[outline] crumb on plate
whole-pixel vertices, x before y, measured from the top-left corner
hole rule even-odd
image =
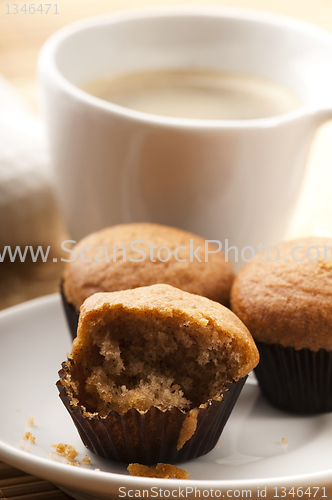
[[[35,437],[31,432],[27,432],[23,435],[23,439],[28,441],[34,444],[35,444]]]
[[[27,421],[27,425],[30,426],[34,426],[35,424],[35,418],[34,416],[30,416]]]
[[[156,478],[177,479],[189,479],[189,473],[183,469],[177,467],[170,464],[158,463],[156,467],[150,467],[137,463],[133,463],[128,465],[127,469],[131,475],[136,476]]]
[[[75,447],[74,446],[62,443],[58,443],[60,444],[54,444],[50,446],[55,449],[57,453],[64,456],[70,461],[72,461],[77,457],[78,453]]]

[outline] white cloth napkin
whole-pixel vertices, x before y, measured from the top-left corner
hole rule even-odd
[[[34,115],[21,97],[4,78],[0,75],[0,250],[6,246],[45,245],[52,245],[56,241],[61,230],[61,221],[53,190],[52,174],[48,155],[46,142],[41,121]]]

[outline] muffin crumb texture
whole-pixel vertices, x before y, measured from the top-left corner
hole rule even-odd
[[[248,331],[233,313],[221,305],[202,297],[184,292],[168,285],[153,285],[153,286],[118,292],[96,294],[86,300],[81,309],[78,335],[73,344],[72,358],[67,361],[70,369],[61,381],[72,398],[72,405],[82,404],[88,417],[96,413],[105,418],[111,409],[123,414],[133,407],[144,414],[152,405],[164,411],[171,406],[187,411],[206,403],[211,399],[218,398],[226,383],[238,380],[248,374],[258,362],[257,349]],[[178,441],[179,450],[195,431],[197,423],[197,413],[189,412]]]
[[[71,462],[73,462],[76,457],[78,456],[78,452],[74,446],[62,443],[58,443],[60,444],[54,444],[50,446],[55,449],[57,453],[61,455],[67,457],[65,458]]]
[[[27,425],[30,426],[35,426],[35,420],[34,416],[30,416],[27,421]]]
[[[181,431],[179,437],[177,445],[177,450],[180,450],[188,440],[192,437],[196,430],[197,426],[198,409],[196,408],[189,412],[186,418],[183,423]]]
[[[23,439],[28,441],[34,444],[35,444],[35,437],[31,432],[27,432],[23,435]]]
[[[55,454],[50,452],[48,454],[49,458],[54,459],[59,455],[67,459],[67,465],[69,465],[77,467],[81,465],[85,465],[91,464],[91,460],[87,454],[81,461],[81,464],[79,461],[75,460],[78,456],[78,452],[76,448],[72,445],[67,444],[63,443],[54,444],[50,446],[55,449],[57,455],[53,455]]]
[[[178,479],[183,479],[187,480],[191,478],[189,478],[189,473],[185,470],[170,464],[158,463],[156,467],[150,467],[137,463],[133,463],[128,465],[127,469],[132,476],[148,477],[153,478]]]

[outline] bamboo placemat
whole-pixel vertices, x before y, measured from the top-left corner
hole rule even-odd
[[[5,500],[72,500],[72,498],[60,490],[54,485],[46,481],[31,475],[29,475],[22,471],[0,461],[0,499]]]

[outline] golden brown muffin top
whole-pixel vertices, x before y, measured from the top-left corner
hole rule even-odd
[[[165,409],[171,405],[184,409],[196,407],[219,395],[226,382],[232,382],[244,377],[257,365],[259,357],[256,346],[248,330],[238,318],[227,308],[206,298],[185,292],[169,285],[160,284],[116,292],[95,294],[87,299],[81,307],[77,337],[73,343],[72,357],[74,361],[72,379],[75,383],[75,396],[90,412],[97,411],[104,416],[111,408],[123,413],[132,407],[144,412],[152,405]]]
[[[85,299],[94,293],[115,291],[160,283],[166,283],[186,291],[202,295],[229,306],[229,295],[234,276],[231,263],[226,262],[223,252],[207,254],[205,250],[205,240],[197,235],[178,229],[151,223],[133,223],[113,226],[91,234],[79,242],[72,250],[76,252],[77,258],[66,264],[63,286],[64,293],[67,301],[73,305],[77,311]],[[105,262],[106,248],[110,262]],[[113,263],[113,249],[116,248],[115,259]],[[213,251],[213,246],[210,242],[208,249]],[[142,260],[139,262],[130,261],[131,259]],[[170,259],[166,262],[160,261],[168,259],[171,254]],[[81,256],[82,248],[83,252],[84,261]],[[170,250],[164,248],[159,251],[160,247],[166,247]],[[204,261],[207,255],[208,262]],[[96,259],[105,260],[100,262]]]
[[[280,243],[277,247],[280,253],[279,257],[276,249],[269,252],[269,261],[266,252],[256,256],[254,260],[243,267],[234,282],[231,293],[231,308],[239,317],[249,329],[255,340],[267,343],[278,343],[284,346],[291,346],[297,349],[308,348],[315,352],[321,348],[332,351],[332,258],[331,254],[332,246],[332,239],[326,238],[311,237]]]

